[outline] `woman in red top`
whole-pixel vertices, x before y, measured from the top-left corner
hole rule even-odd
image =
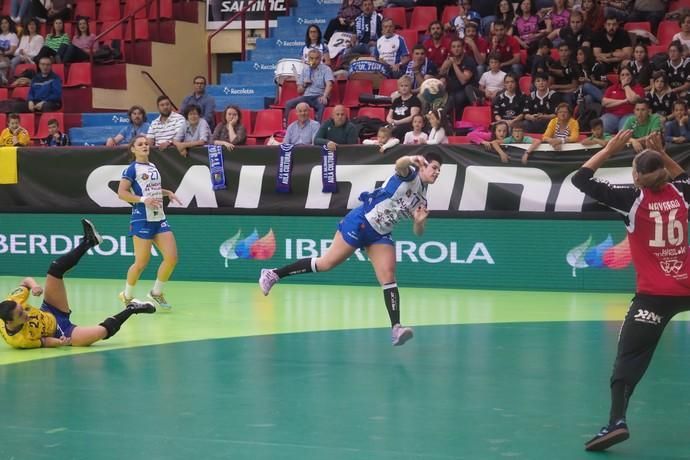
[[[601,117],[605,133],[615,133],[622,129],[628,117],[632,116],[634,111],[634,104],[638,98],[644,99],[645,95],[643,87],[636,82],[633,77],[631,71],[627,67],[623,67],[619,72],[619,82],[606,89],[602,99],[603,113]]]
[[[630,129],[619,133],[601,150],[586,162],[573,177],[572,183],[590,197],[622,214],[627,229],[631,255],[636,274],[636,292],[619,334],[618,350],[611,379],[611,406],[609,424],[585,444],[586,450],[600,451],[629,438],[629,433],[625,417],[629,400],[635,388],[647,369],[664,328],[677,313],[690,310],[690,258],[688,248],[688,208],[690,204],[690,179],[683,169],[664,152],[659,132],[650,137],[649,149],[635,155],[632,165],[633,185],[613,185],[594,177],[595,172],[611,156],[622,150],[633,134]]]

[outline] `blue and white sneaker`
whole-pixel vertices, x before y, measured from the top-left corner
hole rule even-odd
[[[616,422],[604,427],[591,439],[585,443],[585,450],[590,451],[603,451],[614,445],[624,441],[628,439],[630,435],[625,419],[621,419]]]

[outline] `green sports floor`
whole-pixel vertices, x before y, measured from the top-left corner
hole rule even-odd
[[[639,385],[628,412],[632,439],[601,455],[583,452],[583,443],[606,422],[608,409],[608,382],[620,322],[626,311],[631,294],[485,291],[401,288],[403,323],[415,326],[415,338],[402,347],[392,348],[380,288],[368,287],[280,284],[265,298],[254,284],[171,282],[165,287],[174,311],[132,317],[115,337],[85,350],[76,348],[17,351],[0,344],[0,460],[316,459],[320,460],[439,459],[690,459],[690,323],[687,315],[678,316],[668,328],[644,381]],[[75,324],[95,324],[120,308],[116,298],[122,281],[66,278]],[[0,277],[0,291],[9,291],[21,278]],[[151,283],[142,281],[137,288],[142,297]]]

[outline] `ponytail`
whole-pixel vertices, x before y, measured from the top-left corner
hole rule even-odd
[[[647,188],[656,192],[660,190],[665,184],[669,182],[670,178],[668,173],[664,166],[662,156],[658,152],[651,150],[645,150],[635,157],[633,165],[638,175],[637,180],[637,185],[642,188]]]

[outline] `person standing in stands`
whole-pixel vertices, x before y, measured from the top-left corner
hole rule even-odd
[[[187,107],[191,105],[194,105],[200,108],[202,112],[202,116],[211,130],[215,125],[215,109],[216,105],[214,97],[206,93],[207,80],[204,76],[198,75],[193,78],[194,89],[192,94],[189,95],[184,98],[180,108],[180,112],[184,113]]]

